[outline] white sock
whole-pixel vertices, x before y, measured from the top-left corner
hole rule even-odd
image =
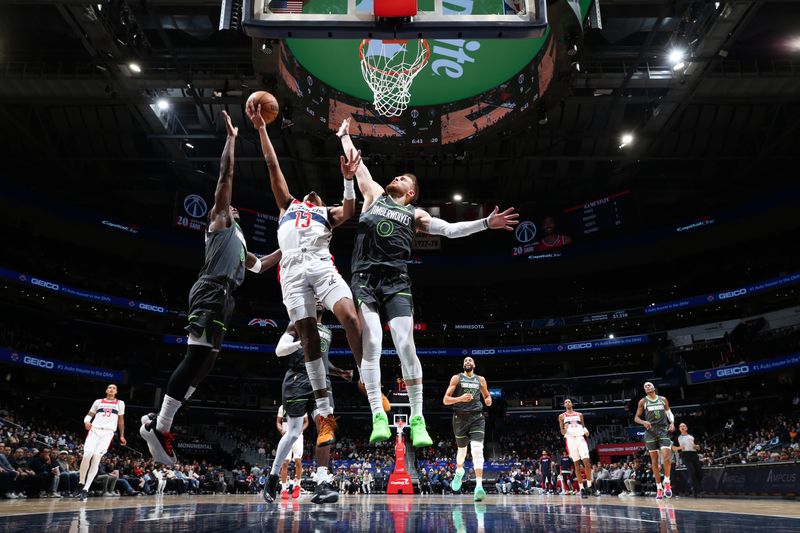
[[[482,477],[476,477],[476,488],[481,487],[482,487]]]
[[[422,416],[422,405],[423,393],[422,391],[423,387],[422,383],[417,385],[408,385],[407,388],[410,406],[410,415],[412,419],[416,416]]]
[[[322,467],[318,467],[316,474],[316,481],[317,485],[327,481],[328,474],[328,470],[327,467],[321,466]]]
[[[369,304],[363,304],[359,311],[361,315],[363,326],[362,341],[363,357],[360,372],[366,391],[372,415],[384,413],[382,404],[380,359],[383,334],[379,313]]]
[[[167,395],[165,395],[156,423],[156,430],[162,433],[169,432],[172,425],[174,416],[182,405],[182,402]]]
[[[670,484],[670,477],[665,477],[664,479],[664,483],[666,484]]]
[[[662,490],[662,485],[659,481],[659,483],[656,483],[657,488],[658,490]]]
[[[185,396],[184,401],[188,400],[193,394],[196,391],[196,387],[190,385]]]
[[[327,385],[325,365],[322,357],[315,360],[305,362],[305,366],[313,389],[315,393],[322,390],[326,391],[326,393],[323,397],[315,398],[316,407],[321,417],[326,417],[332,414],[333,410],[330,405],[329,399],[327,394]]]
[[[456,474],[464,475],[465,471],[463,467],[457,467],[456,472]]]

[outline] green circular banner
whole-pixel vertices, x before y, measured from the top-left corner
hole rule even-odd
[[[431,53],[428,63],[414,80],[410,90],[412,106],[428,106],[452,102],[480,94],[498,86],[518,73],[538,54],[550,32],[549,28],[543,37],[534,39],[429,39]],[[302,66],[321,81],[337,90],[366,101],[372,101],[373,96],[362,75],[359,54],[360,40],[320,39],[287,39],[287,44],[292,54]],[[445,0],[443,9],[461,13],[482,14],[502,14],[505,5],[503,0]],[[304,6],[304,13],[341,13],[341,0],[309,0]],[[357,0],[357,9],[370,10],[372,0]],[[425,0],[420,0],[420,9],[424,8]]]

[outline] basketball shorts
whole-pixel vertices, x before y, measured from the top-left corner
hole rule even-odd
[[[316,299],[320,300],[325,308],[332,311],[335,304],[343,298],[353,298],[351,290],[336,268],[330,256],[321,256],[308,253],[298,253],[282,259],[280,279],[283,301],[292,322],[316,316]]]
[[[191,288],[189,296],[189,309],[188,324],[185,329],[190,335],[199,339],[205,337],[205,341],[215,350],[219,350],[221,346],[227,326],[234,311],[235,301],[232,295],[232,285],[214,278],[200,277]]]
[[[652,425],[650,430],[645,430],[644,439],[647,451],[655,451],[661,448],[671,448],[672,441],[666,426],[660,426]]]
[[[575,463],[584,459],[589,459],[589,454],[588,445],[585,438],[582,436],[575,436],[567,435],[565,440],[566,442],[566,448],[571,460]]]
[[[114,431],[109,429],[98,429],[92,428],[88,433],[84,446],[84,456],[97,455],[103,455],[108,451],[114,435]]]
[[[310,380],[306,373],[288,370],[285,375],[282,387],[282,401],[287,417],[302,417],[307,414],[313,419],[316,409],[316,405]],[[328,397],[331,408],[335,408],[330,379],[328,377],[327,381]]]
[[[452,422],[455,439],[458,447],[462,448],[467,446],[470,441],[483,442],[485,431],[485,419],[482,412],[458,412],[454,413]]]
[[[363,304],[372,304],[378,308],[384,321],[388,322],[394,318],[401,317],[413,316],[413,299],[411,291],[411,280],[407,273],[391,270],[375,270],[368,272],[359,272],[353,274],[351,282],[352,291],[359,306]]]

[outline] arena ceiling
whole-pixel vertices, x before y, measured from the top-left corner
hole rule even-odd
[[[549,205],[567,205],[626,188],[637,191],[641,209],[658,214],[737,201],[789,183],[794,174],[779,172],[800,158],[800,3],[780,0],[712,2],[683,0],[600,0],[602,29],[588,29],[570,92],[549,111],[546,125],[536,117],[499,127],[462,144],[434,149],[418,149],[377,142],[360,143],[378,180],[410,169],[422,178],[423,206],[449,201],[456,190],[467,201],[513,203],[525,198],[545,199]],[[224,139],[219,113],[226,108],[243,132],[237,148],[236,201],[262,210],[273,206],[256,137],[243,118],[243,100],[252,90],[267,89],[281,96],[288,93],[276,75],[276,54],[263,54],[261,44],[236,31],[219,31],[220,0],[0,0],[0,129],[4,164],[3,177],[89,204],[103,203],[149,215],[171,211],[175,189],[210,189]],[[340,197],[336,139],[297,116],[292,127],[271,131],[292,191],[318,190],[327,198]],[[690,50],[685,71],[676,74],[667,55],[674,46]],[[172,104],[168,113],[159,115],[153,104],[161,96]],[[635,132],[634,143],[620,149],[620,135]],[[141,65],[141,73],[130,71],[130,61]]]

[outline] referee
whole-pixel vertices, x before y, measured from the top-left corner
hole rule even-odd
[[[679,425],[680,434],[678,437],[678,446],[673,446],[673,451],[679,451],[682,463],[687,467],[688,473],[692,483],[692,489],[694,497],[697,498],[701,487],[702,473],[702,467],[698,455],[699,447],[695,442],[694,437],[688,433],[688,427],[685,422]]]

